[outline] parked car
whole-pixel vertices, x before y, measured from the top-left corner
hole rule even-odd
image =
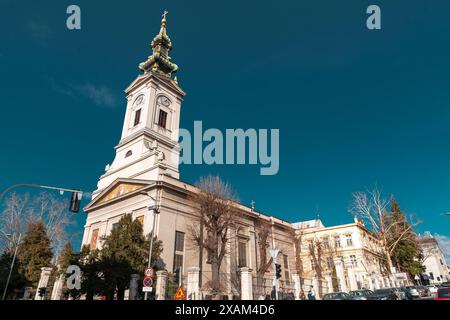
[[[352,298],[348,293],[344,292],[336,292],[334,293],[329,293],[325,294],[322,298],[322,300],[352,300]]]
[[[443,287],[439,287],[437,293],[435,297],[435,300],[450,300],[450,286],[441,286]]]
[[[419,286],[417,287],[420,295],[420,297],[428,297],[432,294],[430,294],[430,290],[425,286]]]
[[[398,288],[402,295],[402,300],[412,300],[413,298],[412,294],[411,294],[409,289],[405,287],[402,287]]]
[[[410,295],[414,298],[420,298],[420,294],[418,288],[415,286],[409,286],[405,288],[409,291]]]
[[[438,289],[439,288],[435,285],[428,285],[427,287],[429,290],[431,295],[435,295],[437,293]]]
[[[443,286],[450,287],[450,281],[449,281],[442,283],[441,286]]]
[[[363,290],[358,290],[350,291],[349,294],[352,298],[354,300],[378,300],[377,296],[375,295],[373,291],[366,289],[361,289]]]
[[[396,292],[395,289],[391,288],[386,288],[382,289],[379,289],[374,291],[375,296],[380,300],[399,300],[399,297]]]

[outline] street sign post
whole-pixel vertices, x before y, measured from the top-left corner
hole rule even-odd
[[[148,292],[152,292],[153,280],[151,277],[147,276],[146,276],[143,281],[143,287],[142,291],[146,293]]]

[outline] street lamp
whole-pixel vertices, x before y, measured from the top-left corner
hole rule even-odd
[[[157,200],[154,198],[148,193],[144,191],[139,194],[145,195],[152,199],[154,203],[147,208],[150,210],[152,210],[153,214],[152,225],[152,229],[150,239],[149,257],[148,260],[148,268],[151,268],[151,264],[152,250],[154,234],[155,223],[156,215],[160,213],[159,207],[157,204]],[[145,292],[144,296],[144,300],[147,300],[148,296],[148,292]]]
[[[2,300],[5,300],[10,280],[16,257],[17,253],[20,243],[22,234],[20,232],[18,239],[18,241],[15,248],[13,258],[8,276],[6,284],[4,290],[2,298]],[[13,237],[13,235],[9,234],[6,236]],[[12,241],[14,242],[14,237]]]

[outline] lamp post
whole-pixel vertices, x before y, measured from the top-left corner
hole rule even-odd
[[[17,253],[20,243],[22,234],[20,232],[18,239],[18,241],[15,247],[14,253],[10,269],[7,280],[4,290],[2,298],[2,300],[5,300],[6,298],[7,291],[12,273]],[[13,238],[13,235],[7,235],[11,237],[12,236]]]
[[[159,207],[158,207],[156,199],[146,192],[142,192],[140,193],[149,197],[149,198],[153,200],[154,204],[148,207],[153,213],[152,225],[152,229],[150,237],[150,243],[149,254],[148,263],[147,267],[150,268],[151,266],[152,250],[154,234],[155,224],[156,214],[159,214]],[[148,296],[148,292],[145,292],[144,296],[144,300],[147,300]]]
[[[274,274],[274,281],[273,283],[275,288],[275,292],[276,300],[278,300],[278,280],[276,274],[276,267],[277,261],[276,261],[279,251],[279,249],[273,248],[271,249],[270,250],[270,254],[273,260]]]

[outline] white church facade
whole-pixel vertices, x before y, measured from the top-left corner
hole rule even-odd
[[[139,65],[142,72],[125,91],[127,103],[121,138],[115,149],[117,153],[112,163],[106,166],[104,174],[100,177],[91,201],[84,209],[87,215],[82,244],[95,248],[102,248],[101,238],[109,233],[124,214],[130,214],[143,223],[145,235],[153,232],[163,244],[162,258],[169,273],[180,267],[185,284],[189,280],[190,275],[195,274],[200,277],[196,294],[208,290],[208,282],[211,278],[211,267],[205,254],[189,238],[190,227],[199,221],[191,195],[199,191],[197,187],[181,181],[178,167],[180,152],[178,141],[178,132],[184,92],[173,75],[178,69],[169,56],[172,44],[166,32],[166,18],[164,14],[160,31],[152,42],[152,55],[144,62]],[[245,269],[253,281],[253,296],[270,292],[274,273],[271,266],[264,274],[264,281],[256,286],[255,278],[260,267],[265,261],[261,261],[262,256],[269,257],[270,248],[280,249],[276,260],[282,267],[281,287],[288,290],[298,289],[298,283],[295,226],[278,218],[258,212],[251,208],[235,203],[239,213],[236,218],[236,222],[229,231],[231,241],[227,244],[228,250],[220,271],[224,290],[230,297],[241,295],[240,273]],[[262,227],[270,227],[270,234],[266,241],[266,254],[261,255],[260,244]],[[307,284],[318,285],[312,277]]]

